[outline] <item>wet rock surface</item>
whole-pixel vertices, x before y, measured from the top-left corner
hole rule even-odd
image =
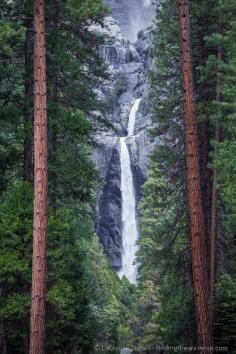
[[[130,152],[133,176],[135,184],[136,195],[138,200],[141,194],[141,188],[147,176],[148,158],[153,145],[149,132],[151,124],[150,104],[148,96],[149,89],[148,78],[148,72],[151,66],[152,60],[150,53],[151,35],[151,28],[145,30],[139,33],[136,43],[132,44],[124,35],[121,30],[119,22],[109,15],[104,21],[104,25],[101,31],[110,37],[109,43],[101,48],[101,55],[108,68],[110,76],[103,86],[98,89],[98,94],[102,102],[107,108],[102,118],[108,123],[106,128],[102,127],[98,130],[95,138],[97,145],[94,155],[94,160],[100,173],[103,185],[100,195],[99,210],[99,216],[97,231],[101,239],[104,249],[108,256],[113,267],[117,270],[121,268],[122,226],[121,207],[122,203],[120,187],[121,179],[120,156],[120,148],[119,137],[127,135],[127,124],[130,111],[137,97],[142,97],[136,117],[136,121],[134,133],[135,138],[128,140],[128,148]]]
[[[121,181],[120,176],[121,172],[120,165],[120,154],[119,143],[117,142],[112,150],[110,162],[107,170],[107,174],[105,177],[105,183],[102,194],[100,202],[100,221],[98,225],[98,234],[100,235],[102,243],[103,243],[104,249],[111,260],[113,267],[119,269],[121,266],[121,248],[122,244],[121,231],[122,222],[121,217],[121,207],[122,203],[121,196]]]

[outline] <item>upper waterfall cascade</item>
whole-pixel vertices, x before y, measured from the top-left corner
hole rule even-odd
[[[137,268],[135,263],[134,265],[135,256],[137,249],[138,231],[136,215],[136,199],[135,190],[132,172],[130,154],[127,145],[127,137],[121,137],[120,140],[120,146],[121,150],[120,152],[121,174],[121,185],[122,207],[122,267],[119,273],[120,277],[126,276],[128,280],[132,283],[136,283],[137,273]],[[140,104],[141,98],[137,98],[130,112],[128,123],[128,138],[132,138],[134,133],[136,114],[138,110]]]
[[[128,137],[133,136],[134,132],[136,116],[136,114],[140,104],[141,98],[137,98],[139,99],[136,99],[134,104],[132,108],[129,116],[128,125]]]

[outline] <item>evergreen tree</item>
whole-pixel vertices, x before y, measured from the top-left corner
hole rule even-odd
[[[48,150],[47,137],[48,133],[47,128],[47,96],[46,73],[46,55],[45,32],[45,12],[43,0],[35,0],[34,5],[34,28],[35,32],[34,45],[34,207],[33,230],[33,244],[32,267],[32,282],[31,305],[30,342],[30,354],[43,354],[45,351],[45,307],[46,299],[47,263],[47,239],[48,233],[47,228],[48,216],[47,212],[48,198]]]
[[[192,262],[193,284],[195,297],[196,315],[198,334],[198,343],[200,347],[213,347],[210,319],[207,262],[206,237],[203,211],[198,153],[198,142],[195,109],[195,102],[193,81],[192,66],[190,23],[189,5],[187,1],[179,1],[180,33],[181,40],[182,68],[184,99],[185,144],[186,168],[186,180],[188,200],[189,216],[189,224],[191,239],[191,250]],[[203,350],[204,354],[209,350]]]
[[[137,258],[140,265],[139,274],[141,285],[150,279],[156,287],[157,295],[156,302],[160,304],[160,308],[156,315],[152,315],[155,325],[152,327],[156,336],[153,345],[160,343],[168,345],[192,345],[195,341],[195,333],[193,303],[191,287],[192,283],[190,260],[189,229],[187,223],[186,194],[185,185],[184,158],[183,101],[181,86],[181,63],[180,58],[178,12],[177,2],[173,5],[173,1],[163,1],[157,13],[157,27],[153,42],[154,44],[153,52],[155,59],[155,64],[151,74],[152,91],[151,96],[153,108],[153,119],[154,127],[151,134],[157,139],[156,147],[151,157],[152,162],[150,167],[148,180],[145,185],[143,201],[141,203],[141,225],[140,250]]]
[[[157,0],[156,25],[153,38],[153,55],[155,60],[151,75],[151,97],[153,126],[151,133],[156,145],[151,156],[148,179],[144,186],[140,209],[141,216],[138,261],[138,287],[129,283],[127,279],[120,280],[111,268],[95,233],[96,206],[95,191],[100,180],[91,160],[94,131],[98,125],[95,111],[103,108],[97,100],[94,88],[101,85],[107,76],[104,65],[99,57],[99,49],[105,40],[99,33],[91,32],[91,24],[101,24],[106,11],[101,0],[50,0],[45,3],[48,115],[49,191],[48,220],[48,272],[46,306],[46,353],[104,353],[104,346],[141,346],[149,352],[158,345],[193,346],[197,343],[197,320],[195,316],[191,251],[191,238],[185,170],[186,157],[184,139],[184,97],[182,87],[178,1],[168,0]],[[208,284],[211,280],[211,298],[214,345],[228,348],[224,352],[235,353],[235,336],[235,237],[236,173],[235,120],[236,35],[235,20],[236,8],[234,0],[189,0],[192,43],[193,84],[195,89],[196,119],[199,141],[200,176],[206,238]],[[33,1],[17,1],[0,0],[0,82],[0,243],[0,351],[4,353],[29,353],[33,205],[33,50],[34,39],[33,24]]]
[[[118,279],[110,267],[94,232],[94,191],[97,186],[98,177],[91,161],[93,111],[99,106],[93,88],[102,82],[104,75],[104,66],[98,55],[98,47],[104,40],[100,35],[90,31],[90,23],[100,23],[105,12],[102,1],[83,1],[79,3],[71,1],[53,1],[46,4],[47,69],[48,85],[49,157],[49,195],[48,280],[47,284],[48,290],[46,309],[47,316],[46,327],[46,352],[93,353],[94,345],[102,343],[104,338],[109,345],[117,345],[120,316],[120,296],[118,290]],[[28,161],[32,161],[32,87],[30,83],[32,79],[32,48],[33,40],[30,35],[31,31],[33,2],[17,2],[11,3],[3,1],[4,19],[0,28],[6,27],[7,34],[3,34],[5,46],[1,64],[4,69],[1,79],[4,84],[3,89],[1,115],[1,127],[7,127],[1,133],[1,158],[5,163],[1,165],[4,174],[1,191],[1,316],[1,339],[7,351],[13,353],[29,353],[29,321],[31,274],[32,230],[32,179],[28,178],[33,170]],[[23,179],[30,183],[24,183]]]
[[[163,1],[157,12],[157,25],[154,44],[155,65],[152,74],[152,95],[154,128],[152,132],[157,141],[150,168],[149,177],[144,189],[144,196],[141,205],[141,229],[140,250],[137,258],[140,265],[140,280],[142,285],[151,273],[157,277],[154,281],[160,297],[160,312],[156,322],[163,331],[156,331],[156,336],[166,344],[171,343],[191,345],[195,343],[195,330],[192,295],[190,289],[193,285],[190,269],[189,224],[186,209],[186,195],[184,169],[182,107],[179,40],[177,2]],[[221,342],[218,329],[221,322],[217,309],[219,305],[218,296],[222,283],[222,276],[229,275],[234,268],[233,256],[234,252],[234,230],[232,219],[234,205],[232,188],[234,181],[232,166],[233,154],[234,80],[233,58],[235,54],[232,46],[234,33],[233,17],[235,12],[235,5],[232,1],[222,2],[203,0],[199,2],[190,1],[192,38],[193,66],[200,161],[202,194],[206,231],[206,245],[209,255],[207,265],[210,279],[210,253],[215,257],[216,251],[211,245],[211,230],[217,228],[217,255],[218,271],[214,309],[213,326],[216,326],[214,337],[216,345]],[[188,320],[178,321],[174,308],[181,310],[177,316]],[[234,292],[232,282],[228,281],[228,291]],[[230,194],[229,201],[225,202],[226,188]],[[220,128],[220,144],[218,136],[215,131]],[[232,184],[227,180],[230,172]],[[222,51],[222,57],[219,57],[219,47]],[[173,263],[180,257],[181,263]],[[174,246],[177,254],[171,253]],[[170,224],[170,213],[174,219]],[[229,338],[235,343],[229,331]],[[160,220],[169,220],[163,224]],[[214,198],[217,190],[218,197]],[[182,246],[185,253],[181,253]],[[166,278],[168,271],[170,276]]]

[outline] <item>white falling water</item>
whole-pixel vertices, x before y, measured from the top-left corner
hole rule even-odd
[[[136,114],[138,110],[140,104],[141,98],[137,98],[139,99],[136,99],[134,104],[130,112],[128,123],[128,137],[133,136],[134,132],[136,118]]]
[[[131,162],[130,155],[127,145],[125,136],[120,139],[120,144],[121,150],[120,154],[121,170],[121,183],[122,205],[122,243],[123,247],[122,256],[122,268],[118,275],[121,277],[126,276],[128,280],[132,283],[136,283],[137,269],[136,265],[134,264],[135,256],[137,249],[138,230],[136,216],[136,203],[135,190],[131,166]],[[129,116],[128,127],[128,137],[132,137],[134,132],[136,114],[141,100],[139,97],[135,102],[132,108]]]

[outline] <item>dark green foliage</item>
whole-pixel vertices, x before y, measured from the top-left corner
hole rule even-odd
[[[93,232],[93,225],[88,214],[81,209],[72,209],[66,208],[59,208],[56,213],[49,211],[48,262],[47,326],[47,353],[61,353],[65,351],[83,353],[92,353],[94,345],[101,342],[115,345],[117,338],[116,329],[119,323],[120,305],[118,294],[118,282],[105,257],[97,238]],[[7,346],[10,353],[20,353],[27,352],[29,325],[32,237],[32,188],[29,184],[17,182],[5,196],[0,208],[1,262],[0,274],[1,294],[1,316],[3,320]]]
[[[101,0],[48,0],[46,6],[47,62],[49,132],[49,202],[48,277],[47,310],[47,353],[70,353],[93,354],[95,345],[154,347],[158,345],[196,345],[195,320],[192,287],[188,219],[185,183],[185,167],[180,50],[177,1],[169,0],[157,1],[158,5],[153,43],[154,66],[151,76],[151,99],[153,110],[153,128],[151,133],[157,144],[151,158],[148,180],[144,187],[140,208],[141,220],[138,258],[139,280],[137,288],[124,279],[120,282],[109,265],[94,231],[95,191],[99,181],[91,159],[95,121],[92,113],[102,108],[93,89],[102,83],[107,74],[98,54],[105,38],[89,31],[90,24],[101,23],[106,10]],[[25,182],[25,149],[32,141],[33,93],[32,89],[33,57],[32,15],[33,1],[7,1],[1,0],[0,20],[0,215],[0,345],[5,345],[8,353],[28,353],[32,238],[32,184]],[[210,206],[212,179],[212,168],[216,168],[219,194],[218,247],[218,274],[214,307],[214,321],[213,325],[215,345],[228,347],[228,353],[235,353],[235,292],[236,177],[236,146],[235,142],[236,92],[236,28],[235,24],[236,6],[234,0],[190,0],[193,63],[199,137],[202,186],[206,225],[210,225]],[[126,80],[121,75],[107,105],[112,104],[119,93],[126,89]],[[220,144],[214,141],[216,127],[221,131]]]
[[[220,143],[216,145],[217,153],[213,162],[213,166],[218,170],[217,182],[221,200],[221,219],[218,249],[219,256],[218,259],[218,279],[216,291],[215,308],[215,320],[214,333],[215,341],[218,345],[227,346],[230,353],[236,352],[236,345],[235,334],[236,330],[235,315],[235,296],[236,292],[235,283],[235,274],[236,270],[235,255],[235,239],[236,231],[235,214],[236,210],[235,163],[235,136],[236,128],[235,119],[236,115],[235,97],[236,63],[235,39],[236,34],[235,21],[236,7],[233,1],[229,0],[225,2],[219,0],[217,10],[221,27],[208,39],[220,47],[223,54],[222,60],[216,62],[218,66],[220,82],[218,88],[220,100],[213,102],[213,110],[218,113],[210,115],[214,121],[221,129],[221,138]]]
[[[17,182],[12,187],[9,192],[5,194],[0,209],[0,226],[1,248],[0,260],[1,264],[0,270],[1,274],[0,287],[1,285],[1,315],[4,325],[4,332],[7,342],[7,348],[14,353],[18,349],[23,351],[27,341],[29,326],[29,318],[28,318],[30,303],[31,264],[32,242],[32,187],[21,182]]]
[[[49,187],[48,284],[46,320],[46,353],[93,353],[95,344],[117,345],[120,316],[120,299],[118,278],[110,267],[95,233],[94,220],[96,216],[91,213],[95,206],[94,195],[99,180],[91,159],[91,153],[93,142],[93,118],[91,113],[99,108],[93,88],[102,82],[105,75],[104,66],[98,55],[98,48],[104,41],[103,37],[89,31],[90,23],[101,23],[105,10],[101,1],[58,1],[47,1],[46,8],[47,62],[49,137]],[[25,167],[24,148],[28,147],[31,155],[33,99],[32,83],[33,63],[33,38],[27,37],[32,29],[32,17],[33,1],[22,2],[18,1],[13,2],[1,1],[1,7],[0,36],[2,44],[0,55],[1,76],[0,141],[1,176],[0,235],[1,241],[0,264],[0,290],[1,294],[0,313],[0,343],[3,338],[8,353],[28,353],[31,277],[32,230],[32,184],[23,181]]]
[[[152,344],[159,342],[170,345],[196,345],[194,306],[192,293],[191,264],[189,245],[188,214],[186,208],[185,174],[183,130],[181,74],[180,65],[179,32],[177,1],[162,1],[157,11],[157,26],[153,44],[155,63],[151,78],[152,86],[153,120],[154,126],[152,133],[157,142],[149,171],[149,177],[144,187],[144,196],[140,205],[141,217],[141,228],[140,249],[138,253],[140,288],[144,287],[146,283],[151,281],[156,292],[155,301],[160,302],[160,307],[152,311],[152,315],[146,314],[146,326],[142,322],[141,341],[146,344],[151,337],[145,328],[151,327],[153,331]],[[211,168],[216,167],[218,172],[219,206],[218,229],[218,278],[215,303],[214,336],[216,345],[229,346],[229,352],[234,352],[235,339],[233,335],[235,331],[235,322],[229,308],[234,306],[231,296],[235,296],[233,277],[235,273],[235,113],[235,20],[236,3],[232,1],[218,1],[203,0],[190,2],[193,63],[199,135],[199,154],[201,166],[202,192],[207,227],[210,227],[210,221],[212,174]],[[215,130],[218,126],[221,131],[221,141],[218,145],[214,140]],[[139,321],[143,321],[143,316],[139,314]],[[223,55],[219,59],[219,48]]]
[[[186,209],[186,204],[183,145],[183,134],[181,76],[179,40],[178,10],[177,5],[171,1],[163,1],[157,15],[157,27],[153,44],[153,53],[155,57],[155,64],[151,77],[152,87],[153,119],[154,127],[151,132],[157,141],[157,145],[152,155],[152,161],[149,172],[149,177],[144,187],[144,196],[140,206],[141,216],[141,237],[139,242],[140,248],[138,254],[140,286],[144,295],[146,286],[149,282],[154,290],[156,306],[149,312],[145,313],[146,323],[141,332],[141,343],[153,346],[160,344],[173,345],[188,344],[192,343],[194,332],[192,323],[194,318],[192,302],[190,257]]]
[[[235,315],[236,311],[236,303],[235,299],[236,287],[236,282],[234,277],[228,274],[223,274],[225,275],[220,276],[218,280],[216,296],[215,303],[215,313],[214,330],[215,342],[217,346],[226,347],[228,348],[228,353],[236,353],[236,336],[235,332],[236,324],[236,319]]]
[[[104,13],[101,1],[93,2],[82,1],[78,4],[71,1],[48,1],[46,9],[47,47],[48,112],[49,116],[49,169],[50,201],[54,208],[61,199],[69,201],[74,200],[84,202],[89,201],[92,188],[96,179],[95,172],[90,159],[92,138],[92,127],[90,113],[99,107],[93,88],[104,78],[104,67],[98,55],[98,49],[104,40],[99,34],[92,33],[89,29],[91,23],[100,21]]]
[[[149,326],[152,322],[154,329],[152,346],[157,343],[157,338],[159,338],[160,343],[176,345],[184,344],[186,345],[191,344],[194,336],[193,326],[194,314],[194,308],[192,302],[191,281],[190,254],[189,250],[187,228],[183,218],[177,214],[179,203],[178,198],[174,192],[171,192],[171,185],[168,184],[157,166],[153,162],[148,181],[145,185],[144,196],[140,208],[142,214],[141,225],[141,238],[139,242],[140,248],[138,255],[138,260],[141,266],[139,270],[140,274],[141,286],[145,288],[146,282],[151,282],[156,293],[155,300],[159,305],[145,317],[151,316],[151,320],[147,321]],[[146,336],[144,331],[143,340],[145,341]]]
[[[6,189],[7,181],[14,178],[16,174],[20,174],[20,158],[22,146],[22,139],[23,133],[22,129],[23,117],[23,104],[24,86],[21,71],[17,69],[22,65],[22,58],[21,51],[25,32],[23,27],[17,23],[12,23],[6,20],[0,20],[0,40],[1,44],[0,55],[0,107],[1,122],[0,141],[0,173],[1,177],[0,184],[0,193]]]
[[[235,38],[235,19],[236,7],[235,2],[230,0],[224,1],[215,1],[210,12],[211,19],[207,26],[208,30],[205,35],[204,41],[205,45],[205,63],[200,69],[200,80],[211,94],[208,94],[208,99],[204,106],[205,114],[208,118],[212,138],[211,145],[210,157],[212,161],[210,167],[216,168],[217,172],[217,183],[219,194],[218,235],[218,279],[216,289],[215,312],[213,332],[216,345],[228,346],[228,352],[235,352],[235,340],[233,332],[235,332],[235,322],[231,320],[231,314],[235,312],[231,297],[235,296],[235,289],[233,277],[235,273],[235,202],[235,119],[236,106],[235,105],[235,63],[236,54],[234,42]],[[217,127],[220,131],[220,142],[214,141],[214,131]],[[209,6],[210,2],[205,1],[205,7]]]

